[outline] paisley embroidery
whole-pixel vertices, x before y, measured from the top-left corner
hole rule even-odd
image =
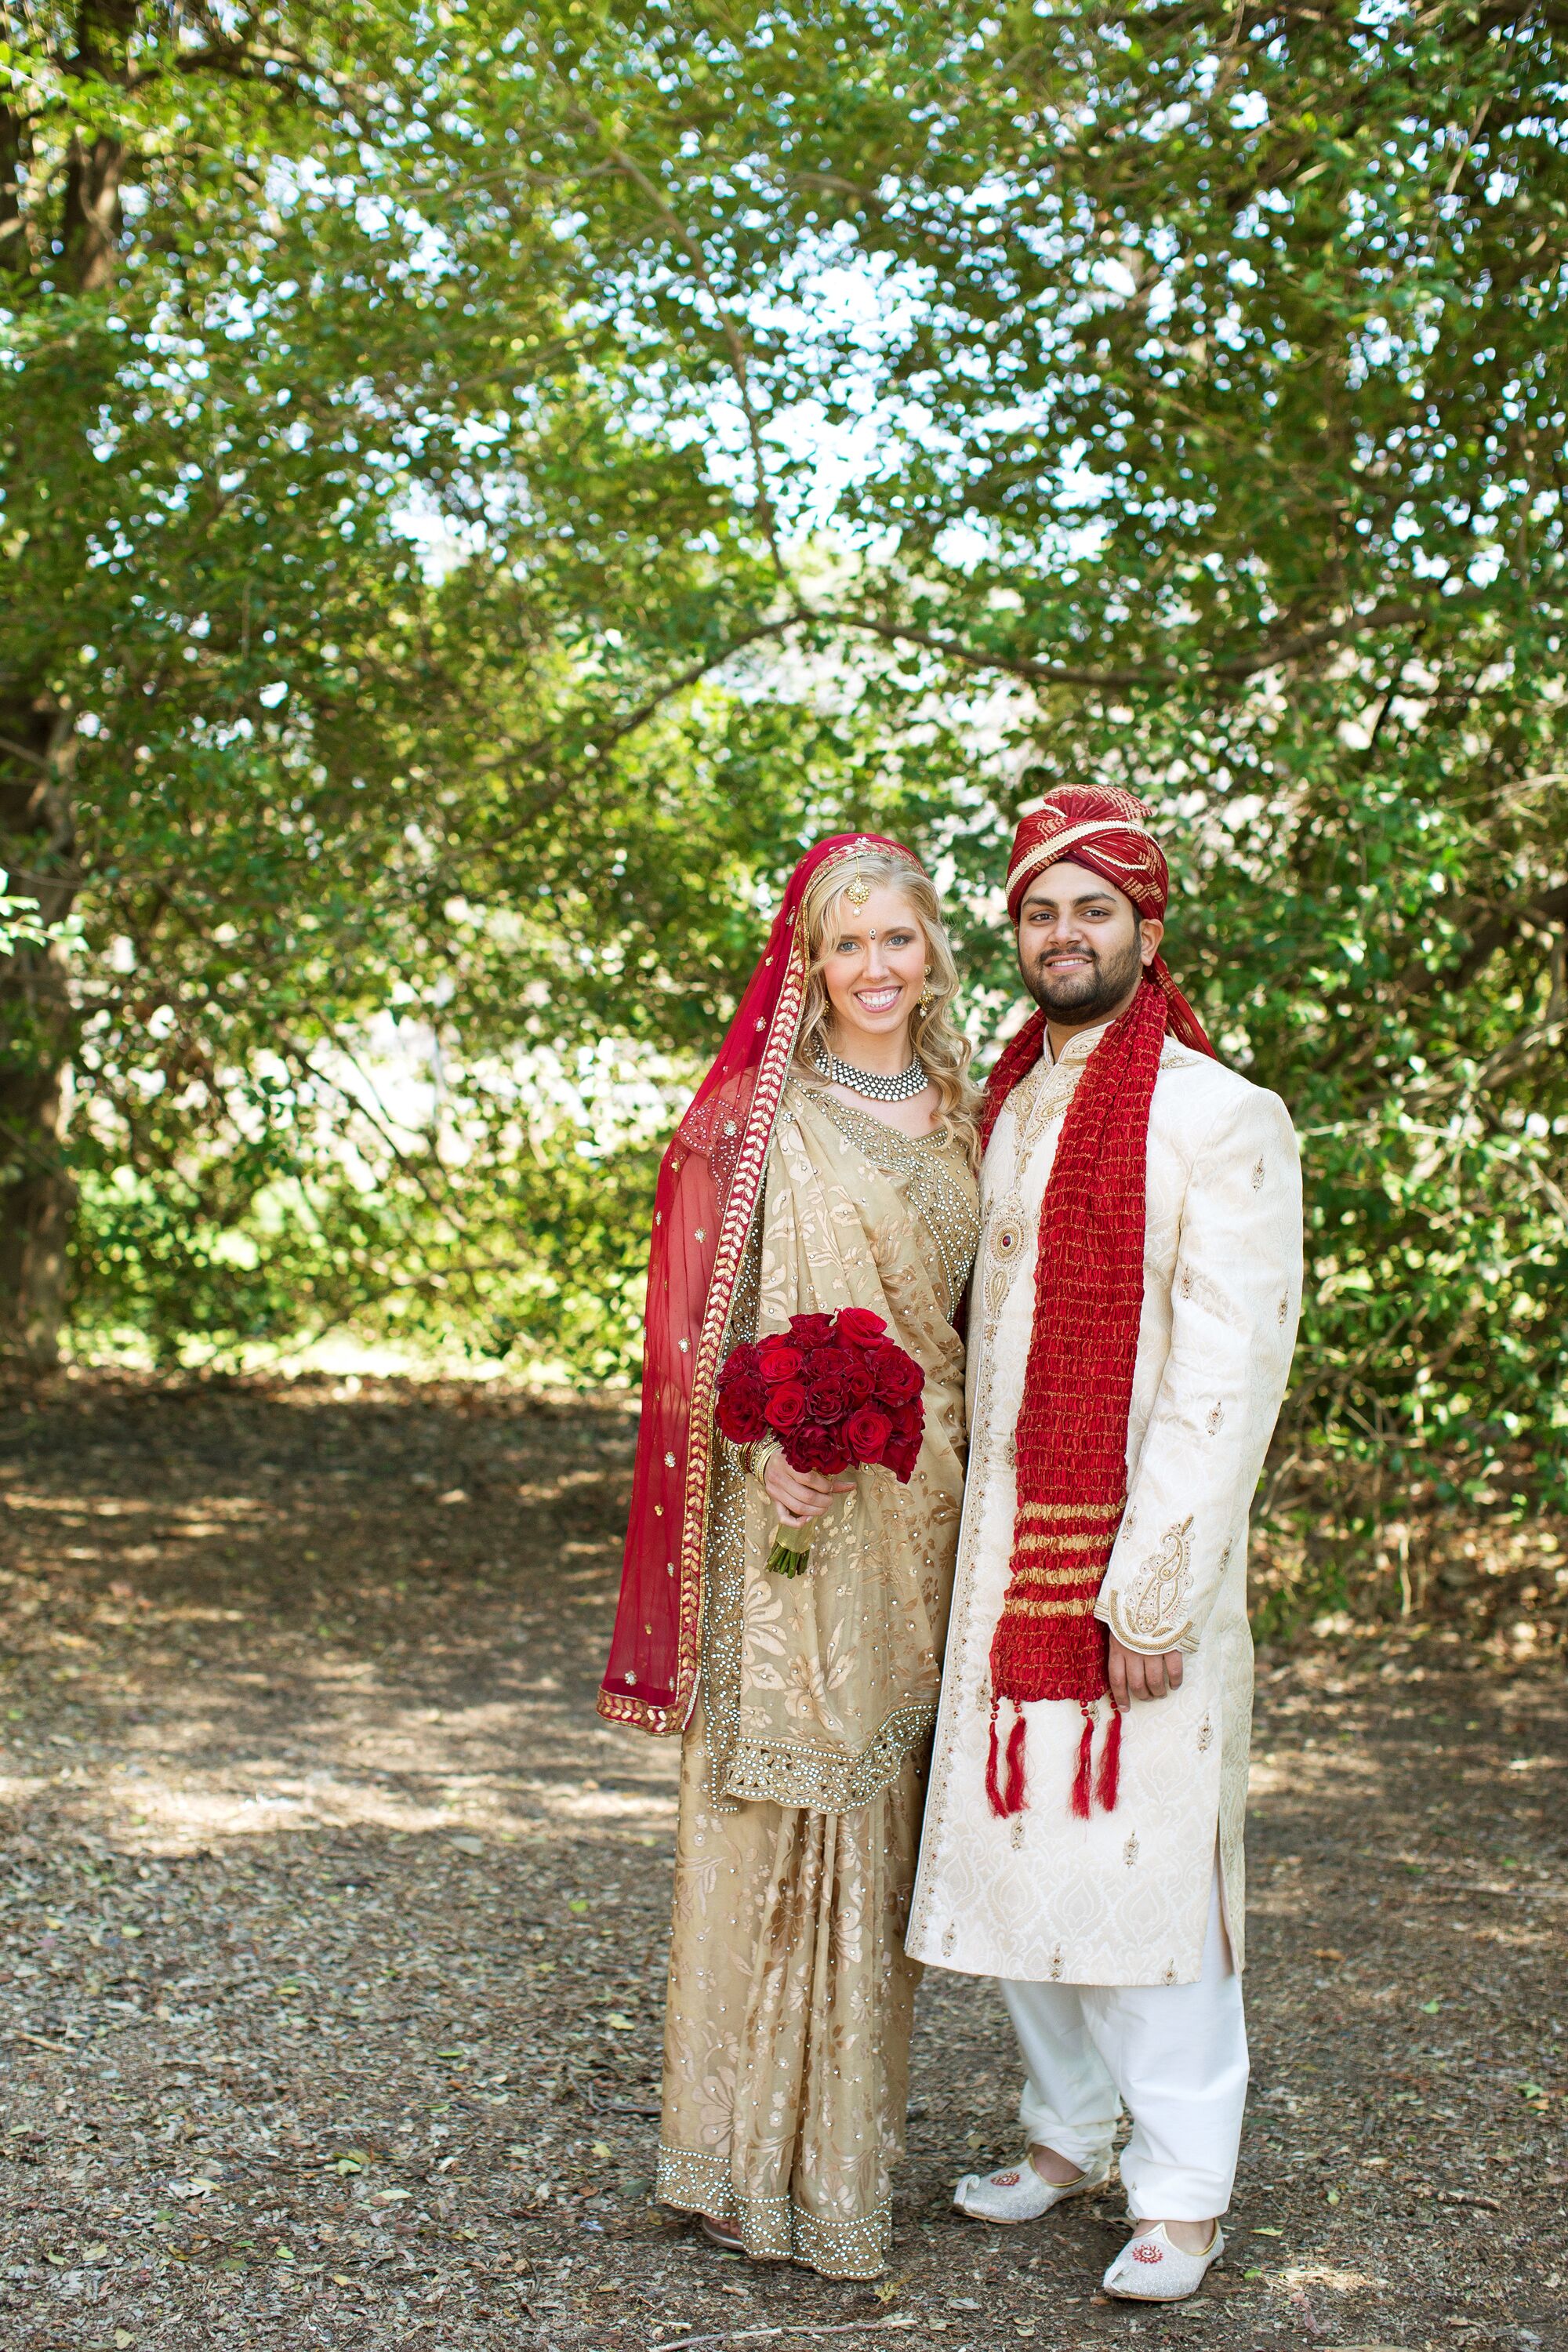
[[[1260,1154],[1252,1171],[1251,1181],[1253,1191],[1261,1189],[1265,1173],[1265,1158]]]
[[[1207,1433],[1211,1436],[1216,1434],[1223,1424],[1225,1416],[1223,1404],[1216,1401],[1211,1409],[1206,1418],[1205,1426]]]
[[[1191,1515],[1165,1529],[1159,1549],[1148,1555],[1141,1564],[1138,1585],[1124,1611],[1117,1611],[1138,1645],[1173,1640],[1178,1612],[1192,1585],[1190,1531],[1194,1521]]]

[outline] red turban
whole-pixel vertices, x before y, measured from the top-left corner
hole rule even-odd
[[[1088,1819],[1096,1797],[1108,1811],[1117,1802],[1121,1722],[1112,1711],[1096,1778],[1090,1771],[1098,1703],[1107,1696],[1107,1632],[1093,1613],[1125,1506],[1127,1433],[1143,1293],[1147,1128],[1167,1029],[1190,1049],[1213,1055],[1203,1028],[1157,954],[1129,1004],[1089,1055],[1065,1115],[1041,1211],[1034,1323],[1015,1433],[1016,1500],[1010,1579],[990,1648],[992,1713],[986,1789],[994,1813],[1016,1814],[1024,1803],[1025,1706],[1041,1701],[1074,1701],[1084,1712],[1071,1809]],[[1019,823],[1008,868],[1008,912],[1016,920],[1029,880],[1053,863],[1070,858],[1109,881],[1144,919],[1163,917],[1169,872],[1141,802],[1122,789],[1066,785]],[[1007,1096],[1041,1057],[1047,1024],[1038,1009],[1004,1052],[989,1081],[981,1130],[986,1142]],[[999,1733],[1002,1706],[1015,1710],[1005,1748]]]

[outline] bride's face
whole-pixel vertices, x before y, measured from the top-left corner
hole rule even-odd
[[[854,905],[846,892],[830,907],[824,937],[822,975],[832,1010],[835,1049],[843,1061],[856,1062],[856,1041],[906,1034],[924,982],[928,954],[922,925],[907,898],[892,887],[874,886],[862,907]]]

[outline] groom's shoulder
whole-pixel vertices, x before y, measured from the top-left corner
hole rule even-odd
[[[1289,1113],[1279,1097],[1225,1063],[1168,1040],[1163,1053],[1152,1106],[1152,1119],[1177,1129],[1191,1146],[1223,1124],[1240,1131],[1291,1126]]]

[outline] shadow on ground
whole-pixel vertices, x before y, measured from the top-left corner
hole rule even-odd
[[[922,1988],[910,2133],[889,2276],[873,2290],[722,2259],[650,2204],[675,1754],[600,1725],[591,1705],[608,1632],[635,1422],[620,1402],[546,1402],[493,1389],[318,1382],[175,1388],[85,1377],[12,1402],[0,1456],[1,1785],[7,1831],[0,2000],[8,2097],[0,2130],[0,2314],[16,2352],[133,2347],[600,2347],[899,2342],[972,2351],[1197,2339],[1217,2347],[1565,2346],[1564,1790],[1568,1717],[1556,1679],[1499,1676],[1431,1640],[1264,1662],[1252,1840],[1254,2095],[1227,2264],[1194,2305],[1142,2314],[1092,2300],[1123,2230],[1114,2192],[1029,2231],[993,2232],[951,2214],[952,2178],[1015,2152],[1013,2057],[989,1988],[932,1974]]]

